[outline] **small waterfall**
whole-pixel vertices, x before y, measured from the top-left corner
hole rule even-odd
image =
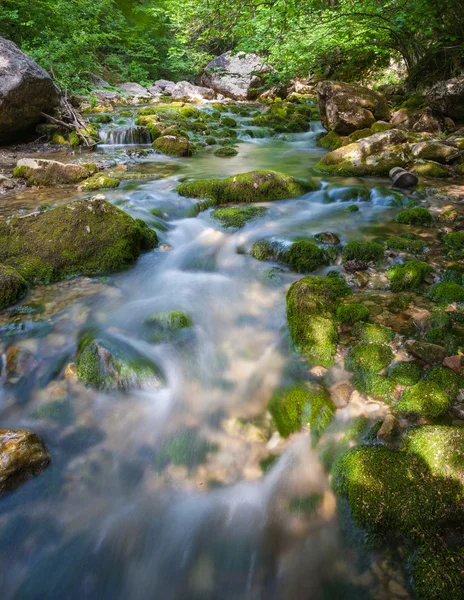
[[[149,131],[147,128],[139,126],[127,126],[123,127],[103,129],[99,132],[99,137],[104,144],[113,145],[146,145],[151,143],[151,136]]]

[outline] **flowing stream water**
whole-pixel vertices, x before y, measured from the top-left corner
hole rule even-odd
[[[30,428],[43,438],[54,460],[48,470],[0,500],[0,588],[4,599],[142,599],[179,600],[392,598],[373,566],[377,557],[356,551],[334,496],[316,450],[312,448],[306,431],[283,441],[274,431],[265,407],[277,386],[316,377],[290,349],[285,318],[285,295],[289,285],[300,277],[272,263],[259,262],[246,253],[258,238],[273,236],[284,241],[334,230],[342,241],[375,237],[396,210],[389,207],[393,196],[386,180],[323,179],[320,190],[296,199],[265,204],[268,213],[239,230],[225,229],[206,211],[193,218],[188,216],[195,201],[180,197],[174,190],[180,179],[222,177],[258,169],[272,169],[297,176],[312,176],[311,168],[325,152],[314,143],[321,126],[315,123],[309,133],[241,140],[238,156],[226,159],[204,152],[183,160],[154,155],[134,159],[130,169],[142,176],[104,193],[107,200],[156,227],[163,247],[143,255],[131,269],[107,278],[83,278],[35,288],[22,304],[42,306],[38,315],[1,316],[2,352],[12,343],[28,350],[34,361],[27,378],[3,384],[0,393],[0,414],[3,428]],[[113,335],[156,362],[166,375],[166,385],[123,393],[101,393],[63,376],[65,365],[73,360],[81,331],[89,326]],[[195,327],[189,339],[151,345],[144,337],[144,322],[151,313],[178,309],[190,314]],[[360,404],[336,412],[341,433],[355,415],[380,416],[382,408]],[[352,185],[371,188],[371,202],[358,201],[359,213],[347,213],[343,201]],[[29,190],[3,201],[2,213],[38,201]],[[102,146],[98,151],[102,158],[117,161],[127,156],[119,146]],[[85,195],[56,190],[49,197],[54,203]],[[170,443],[183,460],[163,461],[166,445]],[[344,376],[335,368],[325,375],[328,386]],[[271,455],[279,457],[264,474],[259,463]],[[104,141],[128,141],[122,134],[103,134]]]

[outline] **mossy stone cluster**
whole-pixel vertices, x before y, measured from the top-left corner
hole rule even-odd
[[[197,206],[200,211],[212,206],[231,203],[252,202],[261,202],[286,199],[298,197],[317,188],[313,182],[299,179],[280,173],[272,171],[254,171],[249,173],[241,174],[221,180],[216,179],[210,180],[200,180],[183,183],[175,189],[182,196],[207,200]]]
[[[211,213],[211,216],[222,223],[224,227],[241,228],[249,221],[263,216],[267,211],[267,207],[253,206],[249,206],[245,207],[222,208],[215,210]]]
[[[21,159],[15,168],[13,173],[14,177],[25,179],[30,186],[43,186],[48,187],[62,184],[63,185],[76,184],[89,177],[97,171],[95,165],[89,165],[67,164],[52,160],[38,159]]]
[[[8,272],[8,278],[4,278],[5,286],[4,299],[8,294],[8,288],[25,290],[20,278],[29,283],[47,283],[79,275],[94,275],[117,271],[134,262],[142,251],[154,248],[157,244],[157,236],[143,221],[133,218],[104,200],[97,198],[76,201],[35,215],[19,219],[17,218],[0,223],[0,260]],[[16,278],[12,270],[18,274]]]
[[[100,390],[110,391],[115,390],[127,390],[133,388],[155,388],[160,386],[165,379],[157,366],[126,343],[108,336],[101,337],[90,332],[83,336],[80,342],[76,359],[77,373],[78,378],[87,384]]]
[[[338,340],[336,312],[342,298],[347,296],[352,292],[344,280],[336,277],[320,277],[310,276],[293,283],[287,294],[287,318],[291,336],[296,347],[301,354],[312,361],[325,366],[331,366],[336,351]]]
[[[279,133],[295,133],[308,131],[312,116],[312,108],[308,105],[298,105],[286,102],[272,104],[265,114],[254,117],[253,124],[262,127],[268,127]]]
[[[97,173],[90,178],[83,181],[79,186],[82,191],[95,191],[101,189],[114,189],[120,185],[120,180],[114,177],[109,176],[104,173]]]

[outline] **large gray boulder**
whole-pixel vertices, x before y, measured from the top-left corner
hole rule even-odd
[[[254,99],[259,95],[260,91],[256,89],[260,84],[260,76],[270,69],[257,54],[249,54],[241,53],[233,55],[230,51],[211,61],[206,67],[202,79],[202,84],[212,89],[217,93],[233,99],[240,100]]]
[[[48,113],[60,104],[60,92],[46,71],[37,65],[33,59],[25,54],[12,42],[0,37],[0,143],[10,140],[19,133],[26,131],[43,119],[41,112]]]
[[[442,115],[459,121],[464,119],[464,76],[460,76],[446,81],[438,82],[427,92],[426,97],[429,105],[433,110]]]
[[[177,100],[184,100],[192,102],[200,101],[204,99],[211,100],[215,98],[215,92],[210,88],[194,85],[186,81],[182,81],[177,83],[176,83],[171,92],[172,99]]]
[[[371,127],[374,122],[380,120],[388,120],[389,112],[387,101],[383,94],[358,85],[332,81],[323,81],[318,84],[317,88],[319,109],[322,123],[328,131],[333,131],[341,135],[348,135],[357,130]]]

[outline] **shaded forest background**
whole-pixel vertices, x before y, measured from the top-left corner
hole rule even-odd
[[[268,75],[278,83],[286,83],[295,77],[330,78],[352,81],[383,83],[396,83],[399,78],[406,78],[411,90],[462,72],[464,61],[464,0],[130,0],[2,0],[0,7],[0,35],[12,40],[50,71],[61,85],[74,92],[88,90],[90,72],[99,75],[112,82],[133,81],[146,85],[159,78],[195,80],[209,60],[226,51],[254,51],[264,56],[275,69]]]

